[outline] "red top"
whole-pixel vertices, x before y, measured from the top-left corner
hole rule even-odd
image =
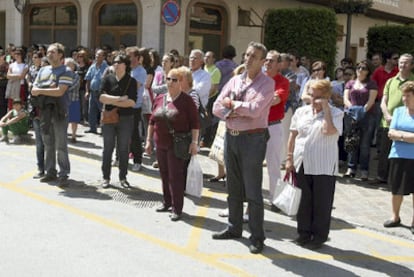
[[[371,77],[371,79],[377,83],[378,89],[377,100],[381,100],[383,95],[383,91],[387,80],[397,75],[399,71],[398,67],[394,67],[391,72],[388,73],[385,69],[384,66],[379,66],[373,73]]]
[[[275,94],[279,96],[281,100],[279,104],[271,106],[269,113],[268,120],[269,123],[273,121],[282,120],[284,117],[284,113],[285,105],[289,95],[289,80],[281,75],[280,72],[273,77],[273,79],[275,82]]]
[[[172,102],[167,102],[166,106],[167,108],[167,116],[173,129],[177,133],[182,133],[189,132],[193,129],[200,129],[198,111],[192,97],[183,92]],[[163,108],[164,94],[160,94],[155,98],[152,112],[149,123],[154,126],[154,138],[157,148],[163,149],[167,149],[173,146],[172,136],[169,132],[168,126],[162,112]]]

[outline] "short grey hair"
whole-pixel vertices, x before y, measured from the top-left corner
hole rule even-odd
[[[251,41],[248,45],[248,47],[252,47],[261,51],[262,53],[262,59],[265,59],[267,54],[267,48],[261,43],[253,41]]]
[[[193,49],[192,51],[191,49],[190,55],[191,57],[191,54],[197,54],[201,55],[201,58],[204,59],[204,52],[202,50],[198,49]]]

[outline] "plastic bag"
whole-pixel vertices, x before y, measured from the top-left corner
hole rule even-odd
[[[197,155],[193,155],[189,163],[187,171],[186,188],[186,193],[193,196],[200,198],[202,193],[203,181],[203,175],[202,171],[201,166],[196,156]]]
[[[216,135],[210,150],[209,154],[209,158],[217,162],[221,165],[224,165],[224,141],[226,130],[226,125],[225,121],[220,121],[217,128]]]
[[[301,198],[301,189],[296,186],[296,180],[295,176],[292,172],[291,175],[286,174],[283,180],[281,178],[278,185],[284,186],[282,192],[277,196],[273,203],[275,205],[279,208],[286,214],[289,216],[294,216],[297,214]]]

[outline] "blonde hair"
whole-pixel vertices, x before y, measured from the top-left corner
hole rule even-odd
[[[194,86],[193,85],[193,79],[191,70],[188,67],[182,66],[176,69],[179,75],[180,80],[184,79],[182,78],[184,77],[186,78],[190,87]]]
[[[410,93],[414,94],[414,81],[408,81],[403,84],[402,84],[400,88],[403,93],[407,93],[412,92]]]
[[[315,89],[313,90],[318,90],[322,92],[322,97],[329,99],[331,97],[332,93],[332,87],[330,81],[326,80],[327,79],[324,79],[320,80],[313,80],[310,84],[310,88]]]

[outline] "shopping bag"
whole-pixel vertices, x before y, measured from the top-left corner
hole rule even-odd
[[[289,216],[296,216],[299,207],[301,196],[301,189],[296,186],[296,178],[293,172],[290,174],[286,174],[283,180],[281,178],[279,182],[283,187],[282,192],[277,196],[273,203],[275,205],[285,213]]]
[[[203,175],[200,163],[199,162],[196,155],[193,155],[190,160],[187,171],[186,188],[186,193],[193,196],[200,198],[202,193],[203,181]]]
[[[209,158],[210,158],[215,161],[224,166],[224,140],[226,129],[226,125],[225,121],[220,121],[217,128],[216,135],[210,150],[209,154]]]

